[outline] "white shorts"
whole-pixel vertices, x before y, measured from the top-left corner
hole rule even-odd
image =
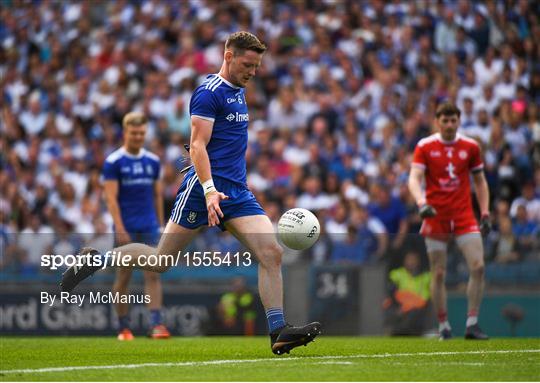
[[[427,252],[429,253],[437,251],[446,252],[448,243],[444,241],[437,240],[427,237],[426,236],[425,241]],[[467,233],[462,235],[456,236],[456,243],[460,248],[467,243],[472,240],[476,240],[481,239],[480,233]]]

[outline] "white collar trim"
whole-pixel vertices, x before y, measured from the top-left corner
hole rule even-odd
[[[227,80],[222,76],[218,73],[217,76],[224,82],[231,87],[235,89],[240,89],[240,87],[233,84]]]
[[[444,144],[453,144],[457,142],[460,137],[459,133],[458,135],[457,133],[456,136],[453,141],[447,141],[443,139],[441,134],[439,133],[437,133],[437,139]]]
[[[144,148],[141,149],[137,155],[132,154],[128,152],[125,148],[126,147],[122,147],[121,150],[122,150],[122,154],[129,158],[134,159],[141,159],[144,155],[146,151]]]

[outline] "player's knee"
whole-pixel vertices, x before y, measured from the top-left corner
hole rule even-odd
[[[152,274],[156,277],[154,278],[159,278],[159,275],[155,274],[157,273],[159,274],[164,273],[169,270],[170,266],[171,265],[160,265],[162,264],[155,266],[152,267],[152,272],[154,273],[145,273],[148,274]],[[145,277],[146,279],[146,274]]]
[[[260,250],[259,254],[261,254],[260,259],[260,263],[263,267],[270,268],[280,268],[281,266],[283,252],[283,248],[276,242],[264,246]]]
[[[437,284],[444,284],[445,280],[446,273],[446,269],[444,267],[438,266],[437,268],[436,266],[433,272],[433,281]]]
[[[482,261],[477,261],[471,266],[471,270],[470,271],[471,275],[478,278],[482,278],[484,275],[485,269],[484,262]]]
[[[160,277],[158,273],[152,272],[144,272],[144,277],[145,283],[153,283],[151,284],[159,283],[160,279]]]
[[[131,277],[131,270],[120,268],[117,271],[116,275],[115,284],[114,282],[115,289],[121,289],[125,287],[129,284]]]

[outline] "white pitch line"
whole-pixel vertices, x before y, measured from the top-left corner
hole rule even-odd
[[[461,366],[485,366],[486,364],[487,363],[479,362],[450,362],[447,361],[443,362],[415,362],[415,366],[420,366],[418,365],[427,366],[448,366],[452,365]],[[394,365],[411,366],[411,363],[399,362],[393,362]]]
[[[0,374],[21,373],[33,373],[56,372],[91,370],[122,369],[129,369],[151,367],[176,367],[199,366],[248,363],[271,362],[273,363],[300,360],[310,360],[328,359],[332,360],[339,359],[372,358],[388,358],[399,357],[422,356],[438,356],[459,355],[482,354],[499,354],[522,353],[540,353],[540,349],[531,349],[529,350],[497,350],[475,351],[447,352],[431,352],[409,353],[362,354],[350,355],[319,356],[297,357],[249,359],[217,360],[194,362],[174,362],[152,363],[128,364],[85,366],[79,366],[57,367],[29,369],[5,370],[0,370]]]

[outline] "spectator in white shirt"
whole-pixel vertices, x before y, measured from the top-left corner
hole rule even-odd
[[[268,117],[269,115],[268,125],[274,129],[282,129],[295,130],[305,124],[304,118],[300,112],[296,107],[291,87],[282,87],[280,90],[279,96],[271,101],[268,108]]]
[[[292,145],[287,146],[285,150],[283,155],[285,160],[289,163],[296,166],[303,166],[307,164],[310,160],[310,152],[307,143],[307,138],[305,130],[298,130],[293,133],[293,140]]]
[[[518,208],[520,205],[524,205],[526,209],[527,213],[527,218],[532,221],[540,223],[540,199],[535,194],[535,186],[533,182],[528,182],[530,183],[525,184],[522,190],[522,195],[513,201],[510,210],[510,214],[512,218],[515,218],[517,213]]]
[[[300,195],[297,201],[297,206],[309,210],[316,210],[327,209],[331,207],[334,202],[327,194],[321,191],[321,182],[319,178],[315,177],[308,177],[303,184],[304,193]]]
[[[460,88],[457,95],[457,103],[459,108],[463,109],[463,103],[464,99],[468,97],[473,100],[476,100],[480,98],[482,92],[482,88],[478,84],[475,73],[471,68],[467,68],[465,72],[465,77],[464,84]]]
[[[482,93],[480,97],[476,99],[475,106],[476,110],[478,111],[482,110],[486,110],[489,115],[493,116],[494,112],[500,104],[500,100],[495,96],[492,84],[488,84],[483,87]]]
[[[457,27],[454,21],[454,12],[450,9],[446,9],[444,16],[444,19],[438,22],[435,29],[435,48],[441,53],[447,53],[454,52],[457,46],[456,43],[456,35]]]
[[[460,119],[461,123],[460,128],[463,129],[467,129],[476,126],[476,114],[474,108],[474,102],[472,98],[466,97],[463,101],[463,105],[461,117]]]
[[[475,24],[475,20],[473,12],[471,12],[471,2],[468,0],[459,0],[457,6],[457,10],[456,14],[454,18],[456,24],[463,28],[468,32],[469,32],[474,28]]]
[[[22,112],[20,116],[19,121],[25,131],[28,135],[33,136],[38,135],[45,127],[47,120],[47,113],[42,111],[40,97],[39,92],[35,91],[30,95],[29,101],[29,105],[28,109]]]
[[[502,74],[502,81],[497,83],[494,88],[494,93],[495,97],[499,100],[511,100],[515,98],[516,92],[516,84],[513,79],[512,70],[508,65],[504,67]]]
[[[474,61],[473,66],[478,84],[482,86],[488,83],[495,82],[501,73],[502,73],[504,65],[502,60],[495,58],[495,48],[489,46],[484,57],[479,57]]]
[[[460,133],[464,134],[470,137],[480,139],[484,144],[488,144],[491,134],[491,127],[489,121],[489,115],[485,109],[481,109],[476,112],[476,118],[477,122],[464,128],[460,128]]]
[[[326,231],[333,241],[344,241],[346,238],[348,223],[347,219],[348,217],[348,210],[346,205],[342,200],[334,207],[332,216],[325,222]]]
[[[71,100],[67,98],[63,98],[61,106],[61,110],[56,114],[55,123],[59,133],[63,135],[69,135],[73,131],[74,123],[74,118],[72,104]]]

